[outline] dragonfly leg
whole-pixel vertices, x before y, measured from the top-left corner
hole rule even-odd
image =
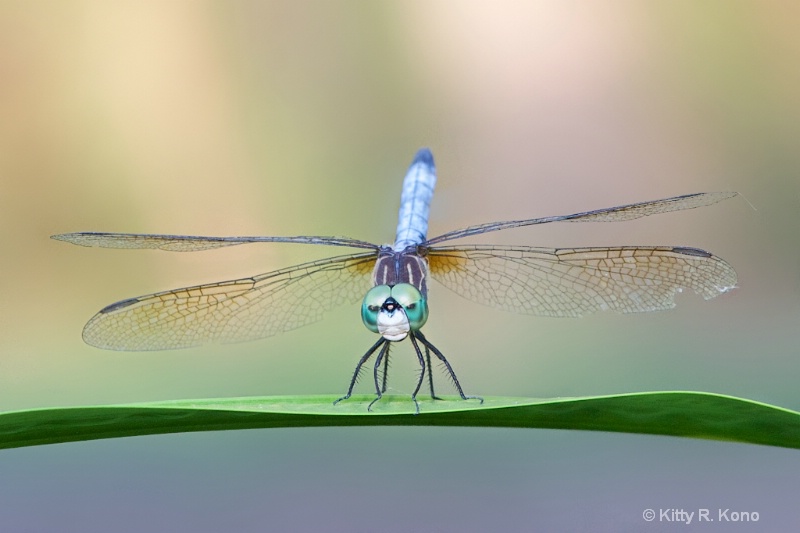
[[[462,399],[476,399],[480,400],[480,404],[484,402],[483,398],[476,396],[467,396],[465,395],[456,375],[450,364],[441,351],[436,348],[433,344],[428,341],[420,331],[415,331],[412,340],[416,337],[427,348],[433,351],[437,358],[443,362],[459,394]],[[421,358],[421,355],[418,348],[417,350]]]
[[[381,364],[384,360],[388,361],[389,353],[391,345],[391,341],[386,340],[377,357],[374,366],[373,374],[376,393],[376,397],[368,406],[367,410],[371,411],[371,406],[381,399],[386,386],[385,379],[385,369],[384,372],[383,389],[379,383],[379,377]]]
[[[361,371],[363,365],[382,344],[390,342],[381,337],[362,357],[359,361],[356,367],[352,378],[346,395],[338,399],[334,403],[334,405],[343,400],[350,398]]]
[[[434,386],[432,370],[433,371],[430,354],[430,350],[426,344],[425,346],[425,356],[427,368],[428,378],[431,398],[435,400],[442,400],[442,398],[436,395],[434,391]]]
[[[422,385],[426,371],[426,363],[416,339],[416,334],[412,332],[413,333],[408,334],[418,358],[421,369],[417,385],[412,395],[412,399],[415,403],[416,413],[414,414],[419,414],[419,406],[416,397]],[[428,358],[428,373],[430,373],[430,369],[429,367],[430,361]]]
[[[389,363],[389,352],[388,348],[385,355],[384,364],[382,379],[381,392],[385,393],[387,390],[388,371]],[[376,363],[377,365],[377,360]]]

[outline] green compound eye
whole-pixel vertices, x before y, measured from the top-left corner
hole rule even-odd
[[[417,331],[426,323],[428,316],[428,309],[427,302],[418,289],[411,284],[401,283],[391,288],[391,296],[401,305],[405,312],[411,331]]]
[[[417,288],[410,284],[402,283],[391,287],[387,285],[378,285],[369,290],[363,299],[361,313],[363,323],[369,330],[375,333],[380,333],[378,325],[379,316],[387,300],[392,297],[402,308],[408,321],[409,327],[412,331],[418,331],[426,322],[429,314],[426,300]]]
[[[377,322],[381,308],[386,300],[391,297],[392,289],[387,285],[378,285],[369,290],[363,299],[361,312],[363,324],[370,330],[375,333],[379,333]]]

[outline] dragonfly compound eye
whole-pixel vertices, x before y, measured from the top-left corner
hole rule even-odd
[[[383,305],[386,300],[391,297],[391,293],[392,289],[387,285],[378,285],[368,291],[363,300],[361,312],[362,320],[365,326],[371,331],[375,333],[379,333],[378,324],[378,316]]]
[[[411,331],[417,331],[426,323],[428,316],[428,309],[427,302],[418,289],[411,284],[401,283],[391,287],[391,295],[405,311]]]

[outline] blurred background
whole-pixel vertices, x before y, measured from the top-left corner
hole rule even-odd
[[[569,213],[701,191],[736,190],[743,196],[711,207],[619,224],[568,225],[507,231],[469,242],[550,246],[679,244],[707,249],[731,262],[739,274],[739,288],[711,301],[683,293],[675,310],[645,315],[601,315],[575,320],[515,316],[471,303],[433,283],[426,335],[447,354],[468,394],[544,397],[579,396],[655,390],[699,390],[733,395],[799,410],[800,254],[798,250],[800,81],[799,5],[781,1],[495,1],[30,1],[4,0],[0,5],[0,402],[0,410],[211,397],[345,392],[354,364],[375,338],[360,324],[358,305],[335,307],[321,323],[254,343],[169,352],[133,353],[100,351],[81,342],[81,328],[96,311],[115,301],[150,292],[256,274],[341,253],[339,249],[286,245],[249,246],[190,254],[81,248],[50,240],[49,235],[76,230],[221,235],[343,235],[379,243],[393,240],[402,176],[419,146],[433,149],[439,174],[429,235],[482,222]],[[410,428],[350,428],[249,431],[144,437],[2,451],[0,461],[0,528],[9,531],[557,531],[673,531],[677,524],[642,520],[642,510],[717,508],[760,513],[758,524],[739,524],[746,531],[783,531],[800,520],[793,493],[800,471],[796,451],[718,442],[589,432]],[[413,391],[415,362],[408,345],[395,355],[392,393]],[[725,529],[720,522],[701,525],[703,531]]]

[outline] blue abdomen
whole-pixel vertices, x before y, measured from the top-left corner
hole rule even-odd
[[[429,212],[436,181],[436,172],[432,152],[426,148],[422,148],[417,153],[407,172],[403,185],[396,238],[393,249],[400,252],[409,246],[419,244],[426,240]]]

